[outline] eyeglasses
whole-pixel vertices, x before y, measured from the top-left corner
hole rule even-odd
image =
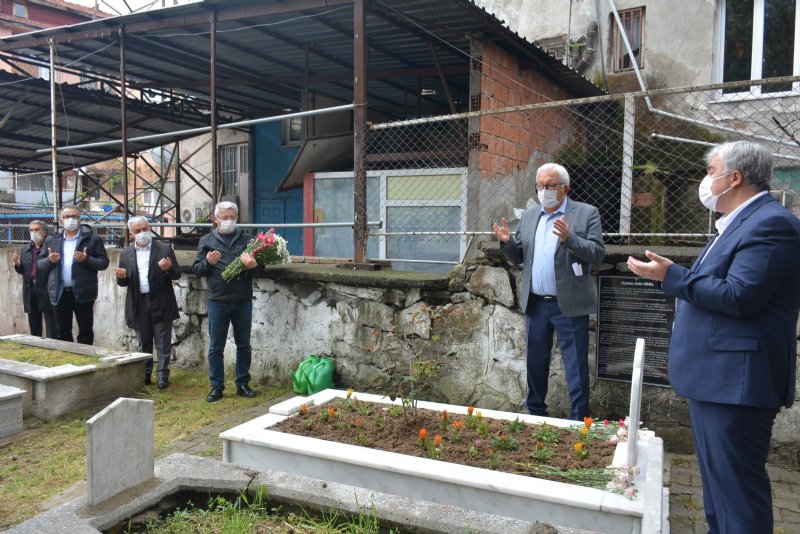
[[[556,190],[564,186],[566,184],[548,184],[544,185],[536,183],[536,189],[537,191],[548,190]]]

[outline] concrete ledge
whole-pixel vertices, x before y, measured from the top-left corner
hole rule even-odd
[[[177,453],[158,461],[155,468],[156,480],[151,484],[145,484],[115,498],[101,507],[87,508],[85,494],[7,530],[6,534],[20,534],[65,532],[83,534],[104,531],[154,507],[176,492],[190,490],[205,492],[209,494],[254,491],[261,485],[266,487],[269,500],[327,512],[334,508],[352,514],[376,514],[382,524],[398,524],[416,532],[429,533],[479,532],[489,534],[525,534],[541,531],[535,529],[537,524],[393,495],[281,472],[260,473],[241,466],[209,459]],[[547,527],[546,532],[564,534],[580,534],[587,531]]]
[[[0,438],[8,438],[22,432],[23,428],[23,412],[22,405],[25,391],[15,387],[0,385]]]

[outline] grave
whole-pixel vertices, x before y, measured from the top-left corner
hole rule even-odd
[[[325,405],[337,398],[346,398],[348,392],[329,389],[307,397],[298,396],[273,406],[270,413],[219,434],[223,441],[223,460],[267,472],[276,471],[341,483],[483,513],[495,514],[524,521],[540,521],[554,526],[607,532],[655,534],[668,531],[668,491],[663,485],[663,442],[651,432],[638,429],[638,410],[631,414],[630,435],[634,435],[635,443],[620,441],[611,466],[634,465],[640,469],[633,481],[640,494],[633,500],[619,494],[581,486],[505,473],[372,449],[366,455],[363,447],[332,442],[275,431],[269,428],[300,411],[301,406]],[[574,421],[481,409],[484,417],[547,424],[562,427],[575,426]],[[419,401],[419,408],[465,415],[467,407]],[[400,405],[403,399],[390,400],[383,396],[358,393],[357,399],[369,402]],[[636,344],[640,370],[645,345],[641,341]],[[640,404],[641,388],[632,391],[631,404]],[[630,456],[636,460],[632,465],[627,462]]]
[[[97,506],[112,497],[153,479],[154,467],[154,402],[150,400],[120,398],[87,421],[87,502],[89,506]]]
[[[25,391],[15,387],[7,386],[0,384],[0,439],[9,437],[20,433],[23,429],[23,416],[22,403]]]
[[[107,402],[118,397],[132,394],[143,386],[145,363],[153,355],[137,352],[133,353],[105,348],[37,337],[28,335],[9,335],[0,338],[20,344],[81,354],[101,356],[99,363],[92,363],[85,365],[62,365],[55,367],[47,367],[0,358],[0,384],[15,387],[25,391],[22,401],[24,417],[31,416],[44,420],[51,420],[61,415]]]

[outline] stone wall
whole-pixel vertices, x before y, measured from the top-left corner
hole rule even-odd
[[[252,341],[253,361],[251,370],[255,384],[290,385],[290,370],[311,353],[326,353],[335,356],[335,385],[375,393],[394,393],[399,380],[410,373],[411,364],[419,357],[442,365],[424,398],[462,405],[470,403],[480,407],[522,411],[526,392],[524,320],[516,305],[519,270],[488,254],[480,262],[456,268],[449,277],[436,274],[341,270],[330,266],[298,264],[273,268],[255,283]],[[201,369],[206,368],[207,334],[205,280],[186,273],[175,285],[181,314],[174,327],[174,366]],[[642,423],[664,437],[669,450],[691,451],[690,429],[687,406],[669,387],[643,386]],[[125,290],[116,286],[111,269],[101,273],[100,292],[95,311],[96,344],[131,350],[135,348],[135,333],[126,327],[123,316]],[[21,302],[21,278],[14,272],[10,257],[13,249],[0,249],[0,305],[10,312],[0,316],[0,334],[27,333],[28,329]],[[596,417],[613,419],[627,415],[630,383],[595,379],[595,343],[593,325],[590,339],[591,413]],[[772,441],[781,460],[798,465],[798,448],[795,438],[800,427],[800,403],[779,414]],[[553,417],[566,417],[569,411],[563,367],[556,347],[551,367],[550,388],[547,400]],[[236,351],[231,337],[224,353],[230,379]],[[607,255],[608,269],[624,262],[627,252]],[[195,254],[178,251],[179,264],[189,266]],[[111,250],[111,266],[117,265],[118,251]]]

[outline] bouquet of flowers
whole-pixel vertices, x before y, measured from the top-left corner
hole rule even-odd
[[[256,260],[259,265],[264,265],[283,264],[290,263],[290,259],[285,238],[275,233],[274,228],[270,228],[268,232],[259,232],[257,236],[250,241],[244,251],[250,253]],[[239,257],[238,257],[228,265],[222,273],[222,277],[225,281],[229,281],[239,276],[247,270]]]

